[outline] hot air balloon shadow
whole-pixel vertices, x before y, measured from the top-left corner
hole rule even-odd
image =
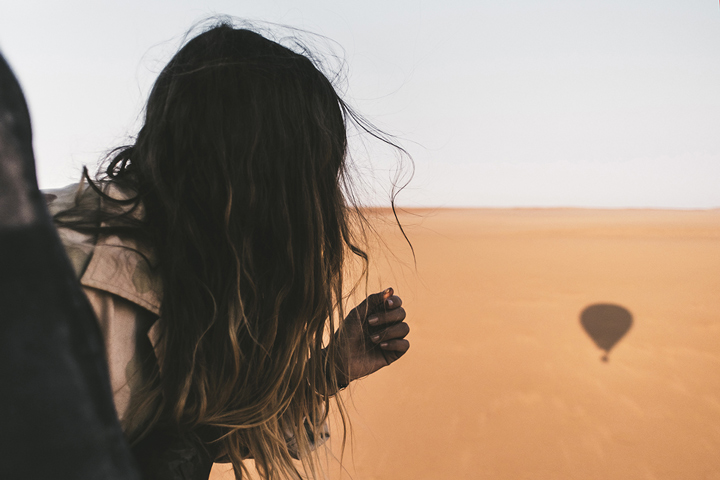
[[[597,346],[605,352],[601,360],[607,363],[609,352],[615,345],[628,331],[631,327],[633,322],[632,314],[626,309],[620,306],[611,304],[594,304],[585,308],[581,314],[580,319],[581,325]]]

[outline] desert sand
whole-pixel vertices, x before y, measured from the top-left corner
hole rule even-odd
[[[415,268],[407,245],[385,211],[379,213],[378,233],[395,256],[387,256],[376,246],[369,288],[373,292],[391,285],[403,299],[411,329],[411,350],[394,365],[354,384],[342,394],[350,410],[354,439],[345,456],[343,478],[368,480],[443,479],[615,479],[720,479],[720,210],[690,211],[552,209],[442,209],[406,211],[400,215],[418,258]],[[580,321],[588,306],[611,305],[625,319],[594,317],[588,327],[602,346],[604,321],[617,336],[627,330],[608,353],[608,360]],[[226,465],[215,465],[213,480],[234,478]],[[330,467],[330,478],[342,478],[336,465]],[[336,455],[339,445],[339,433],[330,445]]]

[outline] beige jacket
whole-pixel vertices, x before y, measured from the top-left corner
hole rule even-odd
[[[154,354],[156,344],[161,301],[160,295],[161,285],[158,276],[151,271],[143,255],[152,260],[152,254],[131,240],[113,236],[101,236],[97,238],[65,228],[59,228],[58,232],[77,275],[97,317],[104,338],[111,382],[118,417],[122,420],[128,408],[132,391],[143,383],[144,376],[139,359]],[[71,185],[64,188],[45,192],[51,214],[66,210],[73,206],[79,191],[78,185]],[[91,194],[83,196],[83,202],[99,202],[99,197]]]

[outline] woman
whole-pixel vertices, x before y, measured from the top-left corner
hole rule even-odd
[[[174,457],[231,461],[239,478],[246,458],[252,458],[264,478],[300,478],[292,457],[300,458],[308,475],[318,475],[313,448],[327,436],[325,420],[331,398],[351,381],[371,373],[401,357],[409,347],[401,300],[390,289],[370,296],[344,318],[342,276],[348,253],[368,262],[354,235],[353,219],[363,221],[359,209],[348,206],[345,199],[347,145],[346,122],[356,119],[311,59],[252,32],[220,23],[189,41],[163,69],[148,98],[144,124],[134,144],[112,152],[104,177],[76,190],[71,205],[58,193],[52,207],[64,242],[104,332],[116,407],[125,431],[146,474],[155,475]],[[207,462],[192,474],[206,477]]]

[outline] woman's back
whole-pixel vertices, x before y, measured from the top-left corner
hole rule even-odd
[[[399,303],[379,294],[344,319],[342,272],[348,253],[368,262],[350,227],[359,210],[347,204],[342,191],[346,179],[347,121],[353,116],[328,80],[310,59],[248,30],[220,23],[189,41],[160,73],[147,102],[145,122],[134,144],[114,151],[103,178],[89,182],[89,192],[100,199],[100,209],[80,204],[55,216],[61,226],[98,236],[95,250],[82,279],[91,274],[121,280],[111,269],[132,267],[131,288],[151,290],[160,301],[158,311],[108,287],[86,285],[134,304],[135,325],[122,331],[132,332],[135,351],[125,363],[126,379],[141,378],[133,387],[122,416],[131,442],[141,445],[160,431],[210,447],[213,457],[226,456],[239,472],[244,458],[252,457],[266,478],[294,478],[299,475],[291,457],[300,456],[309,472],[316,468],[310,451],[326,433],[324,422],[332,395],[349,382],[393,361],[407,350],[407,327]],[[369,315],[380,316],[390,327],[382,347],[369,340]],[[116,307],[97,301],[99,314]],[[104,250],[107,240],[119,240]],[[340,324],[353,326],[335,331]]]

